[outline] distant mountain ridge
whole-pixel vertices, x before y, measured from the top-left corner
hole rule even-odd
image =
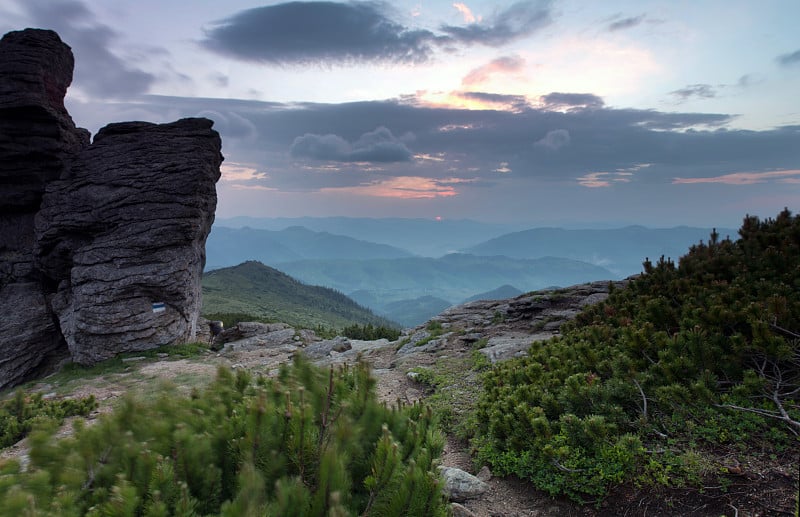
[[[624,228],[603,230],[569,230],[558,228],[537,228],[506,234],[464,249],[463,252],[478,255],[502,255],[513,258],[532,259],[547,256],[564,257],[600,265],[609,269],[620,278],[641,272],[641,264],[647,256],[654,261],[663,255],[676,260],[686,253],[686,249],[702,240],[707,241],[712,229],[685,226],[661,229],[653,229],[640,226],[629,226]],[[733,240],[737,237],[737,230],[721,228],[717,232],[723,237],[729,234]]]
[[[514,284],[519,289],[534,290],[555,285],[566,286],[599,279],[612,279],[616,276],[605,268],[576,260],[550,257],[535,259],[516,259],[500,256],[489,257],[461,254],[453,254],[438,258],[416,257],[402,259],[348,260],[308,260],[279,264],[280,270],[308,284],[323,285],[345,293],[360,291],[359,300],[379,300],[382,305],[395,301],[411,299],[431,295],[456,304],[475,294],[492,290],[504,284]],[[364,295],[370,293],[372,298]]]
[[[389,316],[395,321],[408,328],[418,326],[452,306],[450,302],[434,296],[428,295],[413,299],[399,300],[385,304],[380,312]]]
[[[483,300],[491,301],[492,300],[501,300],[513,298],[523,294],[524,292],[510,285],[506,284],[492,290],[474,295],[462,301],[461,303],[466,303],[474,301]]]
[[[278,231],[250,228],[231,228],[214,225],[206,243],[206,270],[236,265],[249,260],[256,260],[265,264],[274,265],[278,263],[309,259],[386,259],[412,257],[412,253],[397,247],[360,240],[351,237],[323,232],[316,232],[300,226],[293,226]]]
[[[397,326],[392,322],[378,316],[341,293],[329,288],[304,284],[275,269],[256,261],[249,261],[238,265],[207,272],[203,277],[203,314],[220,313],[240,313],[284,323],[301,328],[315,328],[320,325],[327,328],[341,328],[355,324],[370,324],[378,326]]]
[[[439,257],[497,236],[514,231],[525,229],[529,225],[492,223],[487,223],[464,219],[454,220],[445,219],[441,220],[417,218],[364,218],[342,217],[260,218],[239,216],[225,219],[217,219],[216,225],[234,228],[248,227],[256,229],[281,230],[293,226],[301,226],[316,232],[325,232],[371,242],[395,246],[420,256]]]

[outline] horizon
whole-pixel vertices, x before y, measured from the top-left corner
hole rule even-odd
[[[567,0],[436,2],[261,2],[234,0],[225,4],[150,0],[0,0],[1,33],[33,26],[55,30],[76,56],[75,76],[65,102],[76,124],[95,133],[106,124],[130,119],[161,123],[192,116],[210,117],[223,139],[222,177],[218,185],[217,217],[334,217],[468,219],[491,224],[608,228],[637,225],[660,229],[678,226],[738,228],[747,214],[765,219],[800,206],[800,46],[793,21],[800,19],[800,3],[781,0],[764,5],[716,0],[684,6],[665,0],[601,3]]]
[[[606,221],[602,222],[576,221],[534,221],[530,222],[522,221],[486,221],[469,217],[453,218],[435,217],[431,218],[417,217],[349,216],[259,216],[237,215],[228,217],[216,215],[214,224],[238,219],[271,220],[275,221],[285,219],[289,225],[283,230],[295,226],[311,230],[301,224],[290,224],[298,220],[307,219],[315,220],[330,219],[390,221],[394,220],[407,221],[415,221],[433,223],[472,223],[503,228],[512,227],[520,227],[520,230],[509,230],[515,232],[536,229],[591,230],[614,230],[637,227],[653,230],[684,228],[713,229],[725,229],[738,231],[745,216],[755,214],[745,214],[737,224],[723,225],[697,225],[693,224],[649,225],[631,221]],[[218,224],[229,228],[245,228],[248,226],[227,226]],[[768,215],[760,219],[774,218],[778,213],[772,215]]]

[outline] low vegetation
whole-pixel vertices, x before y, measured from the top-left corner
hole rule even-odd
[[[395,516],[408,515],[427,516],[446,515],[446,507],[433,463],[443,449],[443,437],[436,429],[432,411],[422,405],[388,408],[377,401],[367,366],[362,365],[324,372],[299,359],[281,368],[276,378],[253,378],[243,370],[219,370],[218,377],[206,390],[181,398],[168,388],[144,400],[127,395],[113,413],[86,427],[78,423],[74,436],[55,441],[46,428],[31,434],[30,466],[24,471],[15,460],[0,464],[0,515],[104,515],[157,516],[168,515]]]
[[[560,337],[533,345],[526,357],[498,364],[484,377],[484,391],[477,409],[478,431],[474,441],[480,461],[489,463],[497,474],[516,474],[551,494],[565,494],[578,501],[599,501],[620,484],[678,487],[730,486],[736,457],[796,455],[800,427],[800,218],[786,210],[773,219],[746,218],[736,242],[712,234],[709,242],[696,245],[676,264],[663,258],[656,263],[644,262],[645,272],[622,289],[613,290],[607,301],[583,311],[575,321],[562,327]]]
[[[21,390],[17,390],[11,398],[0,402],[0,448],[4,448],[16,443],[27,435],[35,425],[46,423],[61,425],[64,418],[75,416],[86,416],[98,406],[93,396],[77,399],[45,399],[41,393],[27,394]]]
[[[384,326],[374,326],[371,324],[362,325],[354,324],[343,329],[342,334],[350,339],[367,340],[373,340],[386,339],[390,341],[394,341],[398,339],[402,332],[397,328]]]
[[[414,380],[426,388],[425,402],[434,412],[442,428],[447,434],[466,441],[473,433],[476,425],[476,406],[481,389],[480,375],[489,369],[491,365],[487,357],[476,350],[486,345],[486,340],[482,340],[475,345],[471,354],[460,356],[439,358],[432,366],[416,366],[409,371],[414,373]]]

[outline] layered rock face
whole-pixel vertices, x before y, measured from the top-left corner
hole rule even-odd
[[[205,260],[205,242],[213,221],[216,204],[215,184],[220,175],[220,139],[208,119],[185,119],[173,123],[160,125],[138,122],[112,124],[100,130],[92,145],[78,155],[67,176],[48,185],[36,223],[37,251],[39,265],[45,276],[59,283],[52,304],[73,359],[87,365],[121,353],[194,339],[201,302],[201,275]]]
[[[200,306],[200,279],[205,258],[205,241],[214,218],[217,182],[222,159],[220,138],[208,119],[186,119],[162,125],[139,122],[112,124],[100,130],[90,146],[88,131],[76,128],[62,102],[72,78],[73,60],[70,48],[53,32],[29,29],[7,34],[0,42],[0,309],[0,388],[15,384],[60,353],[86,365],[126,351],[139,350],[193,339]]]
[[[62,102],[71,81],[74,63],[71,49],[61,42],[57,34],[49,31],[27,30],[7,34],[0,41],[0,311],[0,387],[14,384],[59,353],[63,341],[56,321],[47,305],[41,272],[35,267],[34,246],[34,218],[39,208],[47,183],[58,178],[69,165],[75,155],[89,145],[89,131],[76,128]]]

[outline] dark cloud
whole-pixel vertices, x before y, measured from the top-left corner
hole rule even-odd
[[[645,20],[646,16],[643,14],[638,16],[625,18],[614,21],[608,24],[606,28],[607,31],[612,32],[628,29],[632,28],[640,24]]]
[[[55,30],[72,48],[76,58],[76,65],[73,84],[91,95],[108,98],[120,98],[147,92],[156,79],[154,75],[138,69],[110,50],[118,38],[118,33],[107,25],[98,22],[93,14],[85,4],[77,0],[21,0],[17,3],[29,16],[36,26]]]
[[[757,82],[756,78],[751,74],[745,74],[740,77],[735,85],[741,88],[746,88],[751,86]]]
[[[356,141],[351,144],[341,137],[334,134],[327,134],[323,135],[308,133],[300,137],[295,138],[290,149],[290,154],[296,158],[308,158],[319,160],[342,162],[370,162],[385,163],[409,161],[413,155],[404,142],[409,138],[397,139],[388,128],[381,126],[374,130],[363,134]]]
[[[516,3],[484,22],[478,22],[463,26],[444,25],[439,28],[455,42],[466,44],[480,44],[497,47],[532,34],[550,24],[553,16],[550,1],[541,0],[539,1],[522,1]]]
[[[238,59],[284,65],[289,64],[346,64],[364,62],[417,63],[427,60],[432,51],[431,44],[436,38],[431,32],[424,30],[411,30],[387,17],[384,4],[362,2],[344,3],[318,1],[314,2],[292,2],[244,10],[224,20],[206,32],[206,38],[202,43],[206,48]]]
[[[717,92],[713,86],[708,84],[692,84],[680,89],[670,92],[670,95],[677,98],[679,102],[684,102],[694,97],[697,98],[709,99],[717,96]]]
[[[557,93],[544,97],[573,105],[595,105],[593,109],[552,110],[546,106],[515,111],[435,108],[395,100],[336,104],[286,104],[236,100],[205,99],[147,96],[131,107],[146,109],[162,118],[167,111],[171,117],[192,116],[209,109],[225,117],[217,124],[222,134],[227,163],[255,164],[268,175],[252,181],[262,187],[279,190],[312,191],[331,186],[344,187],[396,176],[454,179],[461,193],[491,183],[530,180],[577,185],[596,172],[623,178],[630,182],[613,182],[613,188],[671,184],[674,178],[715,177],[737,172],[799,169],[800,127],[788,127],[759,131],[721,129],[733,120],[731,115],[609,108],[601,105],[595,95]],[[257,129],[251,140],[230,137],[227,131],[243,132],[230,113],[238,114]],[[117,102],[103,107],[105,119],[122,119],[109,110],[131,109]],[[510,172],[500,175],[495,172],[503,162]],[[384,128],[390,120],[391,131]]]
[[[800,49],[793,52],[780,55],[776,59],[779,64],[783,66],[787,66],[800,65]]]
[[[602,108],[605,102],[600,97],[593,94],[575,93],[564,93],[554,92],[540,97],[540,102],[542,102],[547,109],[551,109]]]

